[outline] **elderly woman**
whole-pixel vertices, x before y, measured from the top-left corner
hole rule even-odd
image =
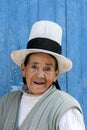
[[[20,66],[21,66],[23,79],[24,84],[21,90],[9,93],[4,96],[3,97],[0,102],[0,129],[3,130],[56,130],[85,130],[84,122],[83,119],[82,110],[79,103],[71,96],[68,94],[60,90],[57,81],[58,75],[67,71],[71,69],[72,67],[72,61],[67,58],[61,55],[61,44],[62,32],[61,27],[57,24],[53,22],[47,21],[40,21],[35,23],[32,27],[28,43],[27,44],[27,49],[21,50],[17,50],[12,52],[11,56],[14,62]]]

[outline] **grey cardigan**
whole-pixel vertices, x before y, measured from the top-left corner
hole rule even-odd
[[[54,86],[53,88],[40,99],[32,109],[24,121],[19,130],[56,130],[56,122],[58,125],[58,122],[60,119],[63,113],[69,109],[73,107],[76,107],[80,112],[82,111],[80,106],[79,104],[73,97],[66,93],[62,91],[57,90]],[[23,93],[20,91],[16,91],[5,95],[0,101],[0,130],[17,130],[18,110],[19,110],[20,101]]]

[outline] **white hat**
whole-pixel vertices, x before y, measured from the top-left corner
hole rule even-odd
[[[22,63],[24,63],[24,61],[27,55],[31,53],[41,52],[45,53],[50,54],[56,58],[58,62],[59,72],[60,73],[66,72],[67,71],[71,69],[72,67],[72,62],[71,60],[67,58],[62,55],[61,54],[61,45],[62,35],[62,31],[61,27],[57,24],[53,22],[49,21],[39,21],[35,23],[34,23],[31,29],[30,35],[29,38],[27,45],[27,49],[17,50],[16,50],[11,53],[11,57],[16,64],[20,66],[21,66]]]

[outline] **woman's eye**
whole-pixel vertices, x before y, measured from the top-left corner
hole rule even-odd
[[[44,69],[46,70],[44,71],[50,71],[52,69],[48,67]]]
[[[34,69],[38,68],[34,65],[32,65],[32,68]]]

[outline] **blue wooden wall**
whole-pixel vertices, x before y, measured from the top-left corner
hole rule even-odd
[[[73,61],[73,69],[67,73],[59,75],[59,82],[63,90],[69,93],[77,99],[80,103],[83,109],[84,118],[85,120],[86,128],[87,130],[87,21],[87,1],[85,0],[0,0],[0,96],[1,96],[7,93],[7,92],[16,90],[21,88],[22,82],[21,73],[21,69],[16,65],[13,62],[10,58],[10,54],[13,50],[17,49],[21,49],[26,47],[26,45],[30,31],[30,29],[33,23],[39,20],[49,20],[54,21],[58,23],[62,26],[63,32],[62,46],[63,48],[63,55],[67,56],[69,58]]]

